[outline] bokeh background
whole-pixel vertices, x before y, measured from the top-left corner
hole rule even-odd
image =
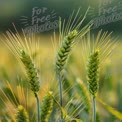
[[[115,14],[119,14],[120,15],[120,19],[117,20],[108,24],[103,25],[96,29],[95,30],[103,29],[105,30],[114,31],[114,33],[119,35],[120,36],[121,36],[121,32],[122,24],[121,19],[122,5],[121,0],[81,0],[75,0],[77,1],[71,0],[48,0],[44,1],[38,0],[20,0],[22,1],[16,0],[10,0],[12,1],[6,0],[1,0],[0,3],[0,30],[1,32],[5,31],[10,28],[11,30],[12,28],[12,23],[14,23],[19,29],[24,28],[24,26],[21,20],[21,16],[25,16],[29,18],[29,21],[31,21],[32,12],[32,8],[37,7],[42,9],[44,7],[48,9],[45,14],[47,14],[54,10],[57,18],[54,19],[58,19],[59,16],[66,19],[67,20],[69,16],[75,8],[76,11],[79,8],[83,9],[81,14],[83,14],[90,5],[91,8],[88,15],[87,20],[90,20],[92,17],[92,19],[98,16],[99,16],[100,10],[101,7],[101,17],[104,12],[105,15],[109,15],[113,13]],[[39,13],[40,17],[44,14],[43,13]]]
[[[56,93],[59,91],[54,88],[53,87],[56,81],[55,82],[54,68],[55,52],[51,41],[51,37],[55,29],[57,38],[58,36],[58,22],[59,16],[67,21],[73,10],[77,10],[81,7],[81,15],[84,15],[89,6],[90,7],[89,11],[85,20],[83,24],[84,25],[91,20],[98,18],[97,19],[94,24],[98,23],[99,27],[92,28],[91,32],[94,34],[98,33],[98,31],[102,29],[104,31],[113,32],[112,36],[116,38],[116,46],[109,59],[105,62],[100,75],[100,84],[99,97],[107,103],[118,110],[118,111],[122,112],[122,88],[121,90],[122,84],[122,0],[44,0],[0,0],[0,36],[1,34],[0,43],[0,90],[0,99],[0,122],[8,121],[12,116],[10,111],[7,107],[8,104],[9,108],[13,107],[16,108],[17,104],[13,96],[7,83],[8,82],[10,83],[17,100],[24,105],[24,102],[17,92],[18,89],[16,87],[21,81],[24,86],[27,86],[25,76],[23,76],[23,72],[21,71],[21,67],[16,59],[10,52],[4,43],[3,44],[4,39],[3,34],[6,34],[6,30],[10,30],[15,33],[15,25],[17,30],[21,35],[21,30],[25,28],[27,36],[31,32],[36,33],[40,41],[40,49],[37,55],[41,55],[41,61],[40,59],[42,81],[41,85],[40,98],[43,98],[43,93],[51,87]],[[74,48],[71,56],[69,61],[66,76],[68,77],[67,81],[70,85],[74,85],[76,77],[80,77],[81,79],[85,81],[85,69],[82,61],[81,50],[80,44]],[[99,112],[101,116],[103,122],[119,122],[120,120],[116,118],[108,112],[101,107],[99,107]],[[39,26],[44,25],[49,22],[48,20],[54,24],[50,29],[43,30],[43,29],[37,32],[34,30],[28,30],[28,26],[34,28],[34,24]],[[28,104],[28,111],[33,110],[34,100],[31,98],[29,99],[33,102]],[[2,92],[2,90],[12,99],[8,102]],[[75,92],[75,86],[73,90],[74,91],[70,90],[69,96],[73,96]],[[84,122],[87,122],[86,115],[83,114]],[[38,23],[36,20],[37,18],[43,18]],[[105,17],[109,17],[110,16],[112,17],[105,21]],[[36,18],[33,24],[32,19]],[[66,99],[68,100],[70,97],[67,96]],[[30,111],[30,118],[32,114]],[[11,101],[13,102],[11,106]],[[50,120],[51,122],[55,120]],[[47,17],[49,14],[49,18]],[[71,75],[67,75],[68,73]],[[33,121],[33,119],[29,121]],[[12,111],[15,112],[15,110]]]

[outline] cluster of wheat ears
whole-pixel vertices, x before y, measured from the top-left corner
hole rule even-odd
[[[16,33],[12,33],[11,31],[7,31],[5,35],[6,41],[3,40],[4,42],[16,57],[25,70],[25,71],[29,85],[30,83],[30,88],[34,95],[37,104],[35,105],[37,108],[36,115],[37,113],[36,121],[39,122],[48,122],[50,119],[51,121],[50,116],[55,106],[57,106],[58,110],[58,114],[59,116],[55,119],[51,120],[57,122],[82,122],[81,118],[79,118],[76,116],[71,116],[66,109],[66,107],[68,103],[64,102],[63,93],[63,83],[66,82],[65,79],[65,70],[68,63],[68,60],[73,47],[77,43],[79,43],[79,41],[83,41],[81,56],[83,56],[86,67],[86,77],[87,83],[85,83],[81,80],[80,79],[76,79],[77,83],[76,87],[77,91],[77,95],[81,96],[83,104],[85,105],[85,109],[87,113],[89,116],[88,121],[96,122],[100,122],[99,111],[97,111],[96,100],[105,108],[112,114],[116,117],[121,120],[122,118],[122,113],[119,112],[108,105],[100,99],[98,94],[99,84],[99,75],[102,65],[106,59],[110,54],[115,46],[115,42],[113,38],[111,38],[111,33],[110,33],[99,31],[96,37],[91,35],[90,33],[92,25],[92,20],[83,27],[82,24],[86,17],[88,10],[83,17],[80,14],[80,8],[75,14],[75,11],[74,11],[67,22],[64,20],[63,22],[60,17],[59,20],[59,36],[58,41],[60,42],[60,46],[55,57],[54,69],[56,78],[58,83],[59,88],[58,93],[58,97],[55,97],[55,91],[51,90],[48,91],[44,98],[40,101],[39,93],[40,87],[40,82],[42,82],[39,74],[38,69],[34,60],[33,54],[36,49],[40,45],[36,42],[33,37],[27,37],[23,32],[23,38],[16,30]],[[12,121],[21,122],[29,122],[29,114],[26,110],[26,106],[19,104],[16,110],[15,118],[16,119]],[[78,112],[77,110],[81,107],[73,109],[74,112]],[[34,48],[32,50],[32,47],[36,47]]]

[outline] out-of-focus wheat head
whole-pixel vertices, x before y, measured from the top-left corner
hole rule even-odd
[[[16,118],[16,122],[29,122],[28,114],[25,109],[22,105],[19,105],[17,109]]]
[[[53,109],[53,92],[51,91],[49,91],[44,98],[42,102],[41,109],[41,122],[48,122],[49,121],[49,117]]]
[[[24,107],[28,112],[29,110],[29,117],[30,121],[35,121],[35,109],[33,105],[36,104],[34,98],[30,96],[30,93],[27,87],[25,87],[20,78],[19,80],[19,84],[15,83],[15,86],[11,84],[9,83],[11,82],[6,82],[4,83],[4,87],[0,88],[0,95],[1,95],[0,99],[1,103],[0,108],[1,106],[0,115],[1,120],[6,121],[4,120],[8,121],[12,120],[15,121],[16,108],[20,105],[24,106]]]

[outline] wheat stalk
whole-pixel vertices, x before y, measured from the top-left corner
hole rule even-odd
[[[86,17],[86,15],[88,11],[87,10],[83,18],[81,20],[81,15],[79,15],[80,11],[80,9],[79,9],[74,17],[74,14],[76,13],[73,12],[69,19],[67,24],[65,23],[65,19],[63,23],[60,18],[59,21],[59,42],[61,42],[61,45],[56,56],[55,66],[56,68],[56,73],[59,84],[59,89],[60,101],[60,105],[63,106],[62,87],[62,83],[63,79],[62,80],[63,70],[64,70],[69,56],[73,45],[79,38],[83,36],[89,31],[91,26],[91,22],[89,23],[81,29],[80,28],[83,22]],[[62,113],[61,112],[61,122],[63,117]]]
[[[33,94],[37,94],[38,90],[39,92],[40,84],[38,74],[33,62],[30,56],[23,50],[21,50],[21,60],[23,63],[27,72],[28,78],[29,78],[29,82],[31,87],[31,90],[35,93]]]
[[[35,67],[33,62],[32,61],[31,57],[23,50],[21,50],[21,60],[25,66],[25,67],[27,71],[28,76],[30,85],[31,85],[31,90],[33,91],[37,101],[37,108],[38,118],[38,122],[40,121],[40,101],[38,97],[37,92],[39,91],[40,85],[40,84],[37,71]]]
[[[40,100],[39,100],[37,92],[39,91],[40,85],[40,84],[37,72],[36,68],[34,67],[34,63],[32,61],[31,57],[23,50],[21,50],[21,60],[25,66],[25,67],[27,71],[28,76],[30,85],[31,85],[31,90],[33,91],[37,101],[37,108],[38,118],[38,122],[40,121]]]
[[[16,32],[15,34],[10,31],[7,31],[5,36],[6,40],[6,42],[5,42],[8,47],[12,52],[18,60],[22,64],[24,65],[24,69],[26,70],[27,77],[28,77],[31,89],[33,92],[35,96],[37,103],[37,108],[38,118],[38,122],[40,121],[40,101],[38,96],[38,92],[40,88],[39,75],[38,77],[37,67],[36,69],[35,64],[32,57],[33,53],[35,53],[36,49],[37,47],[38,49],[39,43],[38,46],[34,39],[33,34],[31,37],[27,38],[24,32],[22,34],[24,35],[20,36],[20,35],[17,31],[15,27]],[[34,48],[31,47],[34,46]]]
[[[106,59],[111,53],[113,49],[115,46],[115,39],[111,39],[111,33],[109,34],[106,32],[105,31],[102,35],[102,31],[99,31],[99,32],[96,38],[94,38],[94,35],[92,39],[90,34],[89,32],[87,36],[85,40],[85,37],[83,43],[83,48],[82,52],[84,57],[84,62],[86,62],[86,58],[88,62],[87,67],[87,77],[89,92],[90,92],[92,96],[93,112],[93,121],[96,122],[96,96],[98,91],[99,85],[99,67],[103,65],[100,64],[104,64],[103,63]]]

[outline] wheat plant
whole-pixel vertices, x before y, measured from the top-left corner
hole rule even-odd
[[[111,53],[115,45],[115,40],[110,41],[111,39],[110,34],[111,36],[111,32],[109,35],[107,32],[104,32],[102,35],[102,31],[99,31],[99,32],[96,38],[90,39],[92,38],[89,32],[89,34],[88,34],[86,38],[88,39],[84,42],[83,43],[83,47],[84,45],[83,50],[83,56],[86,52],[86,58],[84,55],[84,59],[85,61],[83,62],[89,62],[86,64],[87,74],[86,72],[87,78],[88,88],[92,98],[93,120],[93,122],[96,122],[96,97],[98,93],[99,85],[99,78],[100,74],[99,76],[100,68],[101,68],[103,63]]]
[[[80,18],[82,17],[78,17],[80,9],[79,9],[76,14],[75,18],[74,15],[74,12],[73,12],[66,25],[65,21],[63,22],[62,23],[60,18],[59,23],[59,42],[61,42],[61,45],[56,56],[55,66],[56,68],[56,74],[59,84],[59,89],[60,101],[60,105],[63,106],[63,101],[62,90],[62,86],[63,78],[62,80],[63,75],[63,71],[65,68],[65,66],[67,62],[69,56],[73,45],[77,42],[79,38],[83,37],[90,29],[91,25],[92,25],[91,22],[89,23],[80,30],[81,25],[84,20],[86,17],[87,11],[86,13],[82,19]],[[61,112],[61,122],[63,121],[63,116]],[[81,21],[78,23],[76,22]],[[72,18],[74,17],[74,19]]]
[[[50,63],[52,70],[45,69],[46,73],[45,77],[49,77],[52,72],[54,82],[51,84],[51,80],[46,83],[40,80],[40,67],[36,64],[41,61],[36,62],[35,58],[37,53],[36,51],[40,48],[42,48],[40,44],[34,39],[33,35],[28,38],[22,30],[21,36],[15,27],[16,32],[7,31],[5,35],[5,43],[10,50],[18,60],[27,78],[23,80],[24,86],[20,85],[20,79],[18,80],[19,84],[15,84],[12,86],[8,81],[3,88],[0,88],[0,102],[2,107],[0,113],[4,108],[8,106],[9,110],[5,109],[5,113],[3,111],[2,116],[4,113],[8,118],[2,119],[6,121],[27,122],[31,121],[46,122],[50,121],[51,122],[85,122],[89,121],[96,122],[100,122],[100,120],[102,113],[99,109],[97,102],[117,118],[122,119],[122,114],[104,102],[100,99],[99,91],[101,79],[100,78],[102,66],[104,65],[104,61],[108,58],[113,50],[115,44],[115,40],[111,37],[111,33],[99,31],[97,36],[91,36],[90,30],[92,25],[92,21],[91,21],[83,27],[82,24],[86,17],[88,9],[83,17],[81,14],[81,9],[78,9],[78,11],[73,11],[67,22],[59,18],[59,34],[57,39],[55,35],[53,39],[60,43],[57,50],[55,58],[54,66]],[[72,71],[69,67],[73,64],[72,63],[76,64],[76,58],[74,58],[76,51],[81,55],[77,57],[79,62],[85,63],[86,69],[82,69],[85,75],[85,79],[81,73],[81,78],[78,78],[76,65],[72,65],[74,66]],[[78,42],[78,46],[77,50],[74,50],[74,55],[71,54],[73,47]],[[34,111],[35,105],[37,106],[37,112]],[[31,93],[28,93],[28,88],[30,89]],[[34,100],[32,96],[31,98],[32,93],[34,94]],[[42,56],[41,51],[38,55]],[[79,46],[82,49],[79,52]],[[29,87],[28,87],[24,84],[29,84]],[[80,60],[81,57],[84,60]],[[78,70],[80,67],[78,64]],[[14,75],[18,75],[15,72]],[[70,90],[70,96],[68,93]],[[71,62],[71,61],[73,57],[73,61]],[[55,66],[55,71],[53,69]],[[56,73],[56,78],[54,77]],[[46,65],[46,62],[43,63]],[[58,79],[58,83],[56,82]]]
[[[9,48],[12,52],[17,58],[19,61],[20,62],[23,64],[25,69],[24,69],[26,72],[27,77],[29,81],[31,89],[35,96],[37,103],[37,108],[38,118],[38,122],[40,121],[40,101],[38,96],[38,92],[40,87],[40,83],[39,76],[37,72],[37,68],[35,67],[35,63],[33,61],[32,54],[35,50],[37,46],[35,46],[35,49],[33,50],[30,49],[32,44],[36,45],[34,44],[36,43],[33,43],[33,37],[29,38],[25,36],[24,31],[23,33],[24,41],[22,38],[17,31],[17,34],[12,33],[11,31],[7,31],[6,33],[7,35],[6,37],[7,41],[6,43]]]

